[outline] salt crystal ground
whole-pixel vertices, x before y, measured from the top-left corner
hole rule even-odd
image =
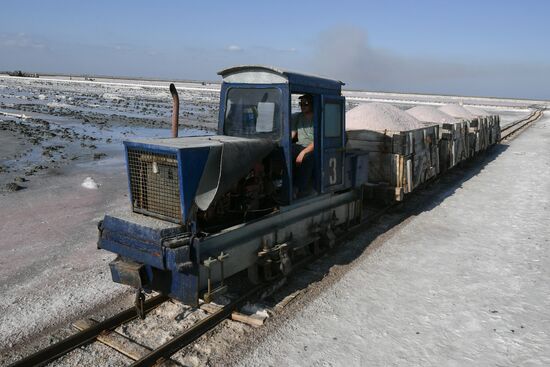
[[[354,270],[299,314],[293,323],[278,330],[248,358],[246,364],[345,364],[471,364],[528,365],[527,354],[535,366],[548,364],[549,325],[548,252],[549,132],[547,119],[537,122],[480,173],[430,211],[422,213],[372,255],[360,257]],[[14,360],[14,349],[27,348],[21,355],[34,350],[33,341],[46,346],[50,334],[59,335],[59,329],[78,318],[110,307],[116,311],[133,303],[130,289],[111,282],[107,263],[115,256],[96,249],[97,222],[106,210],[129,205],[121,140],[131,135],[167,136],[169,132],[170,96],[167,88],[142,81],[121,81],[89,82],[0,77],[0,113],[0,121],[27,124],[27,119],[14,116],[21,113],[50,121],[49,127],[40,125],[43,141],[35,146],[15,131],[0,131],[0,160],[11,172],[0,172],[0,185],[44,160],[42,152],[49,145],[63,143],[67,156],[80,156],[74,161],[54,151],[49,166],[28,177],[24,190],[0,195],[0,366]],[[460,102],[475,104],[500,115],[504,124],[529,114],[526,106],[536,102],[462,97],[410,95],[348,91],[344,93],[351,107],[363,102],[392,102],[405,109],[415,105]],[[193,126],[215,126],[218,86],[180,83],[183,123],[191,121]],[[43,136],[55,127],[95,136],[97,149],[82,147],[80,139],[56,141]],[[96,191],[80,186],[88,176],[100,185]],[[92,156],[97,152],[106,152],[109,156],[96,161]]]
[[[373,253],[359,258],[352,270],[257,346],[241,364],[245,366],[260,365],[313,366],[550,366],[550,117],[545,117],[514,140],[476,175],[467,180],[451,195],[445,196],[440,204],[414,217]]]

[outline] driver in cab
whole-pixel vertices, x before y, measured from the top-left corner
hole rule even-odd
[[[306,94],[299,97],[301,112],[292,114],[291,125],[292,150],[294,162],[294,184],[296,191],[294,196],[298,198],[307,196],[311,181],[314,164],[314,158],[313,154],[314,148],[314,130],[313,119],[314,115],[313,104],[313,98],[311,94]]]

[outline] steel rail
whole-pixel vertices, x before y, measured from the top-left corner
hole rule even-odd
[[[130,367],[143,366],[151,366],[168,359],[175,353],[191,343],[226,319],[230,317],[233,311],[239,307],[252,296],[264,288],[269,284],[263,284],[254,287],[254,288],[222,308],[208,316],[184,331],[179,335],[149,353],[133,363]]]
[[[527,126],[541,118],[544,112],[540,109],[535,111],[527,117],[514,122],[505,126],[501,128],[501,137],[499,141],[503,141],[513,135]]]
[[[544,110],[540,109],[537,109],[534,111],[528,116],[503,126],[501,130],[506,130],[511,128],[520,123],[525,122],[534,118],[538,118],[540,114]]]
[[[64,355],[78,347],[92,341],[102,332],[106,330],[111,330],[133,319],[137,318],[137,314],[136,309],[132,307],[113,316],[87,329],[83,330],[18,361],[10,365],[10,367],[35,366],[42,366]],[[147,312],[153,309],[169,298],[163,295],[159,295],[147,300],[144,305],[144,311]]]

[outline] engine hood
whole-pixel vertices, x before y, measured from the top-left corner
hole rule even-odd
[[[202,210],[207,210],[214,200],[225,193],[251,170],[256,163],[260,161],[270,153],[276,145],[272,140],[214,135],[208,136],[171,138],[137,139],[124,142],[127,152],[134,150],[153,152],[170,152],[176,156],[182,209],[182,220],[186,222],[193,204]],[[142,170],[150,176],[154,170]],[[129,176],[133,174],[129,171]]]

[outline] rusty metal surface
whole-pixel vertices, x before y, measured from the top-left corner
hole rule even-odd
[[[536,121],[543,116],[543,110],[537,110],[527,117],[527,118],[516,121],[501,128],[501,134],[500,141],[507,139],[515,134],[516,132],[520,131],[525,127]]]
[[[170,340],[158,348],[154,350],[131,365],[132,367],[137,366],[150,366],[154,365],[158,362],[167,359],[177,351],[196,340],[205,333],[215,327],[222,321],[230,317],[233,311],[244,304],[250,297],[266,287],[264,284],[255,287],[237,299],[197,323],[178,336]]]
[[[106,330],[111,330],[137,317],[136,310],[132,307],[91,327],[75,334],[70,337],[63,340],[37,352],[9,366],[11,367],[34,366],[42,366],[75,349],[80,346],[92,341],[102,332]],[[160,295],[150,299],[144,303],[144,312],[148,312],[166,300],[166,296]]]
[[[172,137],[178,137],[179,113],[179,107],[180,103],[179,100],[179,96],[175,86],[172,82],[169,87],[173,100],[172,125]]]

